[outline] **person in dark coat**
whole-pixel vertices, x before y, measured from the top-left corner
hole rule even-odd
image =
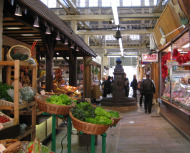
[[[153,82],[150,78],[150,75],[148,74],[147,73],[146,78],[141,84],[141,93],[143,93],[145,97],[145,99],[144,103],[145,113],[146,113],[150,114],[152,109],[152,105],[153,95],[155,92],[155,86]]]
[[[142,106],[144,94],[141,92],[141,85],[142,81],[139,81],[138,84],[138,89],[140,93],[140,99],[139,104],[141,108]]]
[[[124,84],[125,96],[128,97],[129,95],[129,80],[126,76],[126,74],[124,74]]]
[[[109,75],[108,78],[104,83],[103,97],[107,97],[108,96],[106,95],[111,93],[111,80],[110,82],[111,77]]]
[[[137,89],[138,85],[137,82],[136,75],[133,75],[133,79],[131,83],[131,86],[133,90],[133,96],[131,97],[134,97],[137,101]]]

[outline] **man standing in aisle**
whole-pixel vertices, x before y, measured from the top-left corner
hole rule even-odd
[[[155,86],[153,82],[150,78],[150,75],[148,74],[146,74],[146,78],[141,84],[141,93],[144,94],[145,98],[144,104],[145,112],[146,113],[150,114],[151,113],[152,105],[153,95],[155,92]]]
[[[131,97],[134,97],[137,101],[137,86],[138,86],[137,82],[136,75],[133,75],[133,79],[131,83],[131,86],[133,90],[133,96]]]

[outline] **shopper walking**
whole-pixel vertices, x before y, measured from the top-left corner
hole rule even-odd
[[[152,105],[153,95],[155,92],[155,86],[153,82],[150,78],[150,75],[148,74],[147,73],[146,78],[141,84],[141,93],[144,94],[145,98],[144,104],[145,112],[146,113],[150,114],[152,109]]]
[[[126,74],[124,74],[124,84],[125,96],[128,97],[129,95],[129,80],[126,76]]]
[[[136,75],[133,75],[133,79],[131,83],[131,86],[133,90],[133,96],[131,97],[134,97],[137,101],[137,86],[138,86],[137,82]]]
[[[140,93],[140,97],[139,104],[141,108],[142,106],[144,94],[141,92],[141,87],[142,81],[139,81],[138,84],[138,88],[137,88]]]
[[[106,95],[111,93],[111,80],[110,82],[111,77],[109,75],[107,80],[106,80],[104,84],[103,97],[107,97],[108,96]]]

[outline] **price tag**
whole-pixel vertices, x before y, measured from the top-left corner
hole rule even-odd
[[[3,124],[1,122],[0,125],[0,131],[3,127]]]
[[[0,152],[2,152],[6,150],[6,149],[3,144],[0,144]]]

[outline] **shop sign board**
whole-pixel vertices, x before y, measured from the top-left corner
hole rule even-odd
[[[147,53],[142,53],[142,62],[158,62],[158,53],[154,53],[151,55],[150,55]]]

